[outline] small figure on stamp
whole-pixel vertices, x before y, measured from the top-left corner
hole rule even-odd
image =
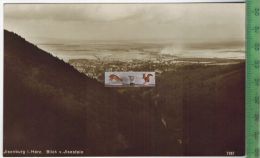
[[[150,83],[150,77],[154,75],[150,74],[149,73],[146,77],[146,74],[143,74],[144,84],[148,83],[149,81]]]
[[[112,81],[122,81],[120,82],[124,81],[118,76],[114,74],[112,74],[109,76],[109,80]]]

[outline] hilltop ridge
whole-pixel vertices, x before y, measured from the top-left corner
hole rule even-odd
[[[104,87],[101,83],[87,77],[73,68],[72,66],[44,51],[31,44],[16,34],[5,30],[4,35],[4,114],[4,148],[8,149],[12,148],[19,149],[25,148],[40,149],[77,149],[86,151],[85,155],[100,155],[114,153],[119,150],[121,141],[117,137],[121,134],[118,129],[118,125],[116,124],[118,107],[120,103],[116,98],[117,93]]]

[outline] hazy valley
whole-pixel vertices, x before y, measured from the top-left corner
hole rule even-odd
[[[100,47],[99,53],[97,53],[97,46],[91,50],[92,54],[86,56],[86,48],[82,51],[77,49],[83,55],[73,54],[74,57],[66,58],[77,50],[70,47],[70,51],[61,50],[61,57],[65,62],[31,44],[24,39],[13,33],[5,31],[4,76],[4,148],[25,148],[54,149],[79,149],[85,151],[84,155],[102,156],[107,155],[161,155],[209,155],[213,156],[226,154],[227,149],[234,151],[238,155],[244,155],[244,125],[240,124],[244,121],[244,91],[245,63],[243,58],[231,58],[199,57],[183,57],[166,53],[158,54],[157,50],[162,48],[151,48],[150,44],[146,48],[137,44],[134,53],[127,51],[128,47],[119,46],[120,51],[112,50],[108,53],[102,54],[104,48]],[[155,71],[158,75],[155,88],[106,88],[102,82],[103,71]],[[111,51],[120,54],[122,49],[126,50],[119,56],[114,54],[107,56]],[[140,52],[141,49],[149,49],[150,54]],[[233,53],[241,49],[232,49]],[[55,49],[59,48],[56,44]]]

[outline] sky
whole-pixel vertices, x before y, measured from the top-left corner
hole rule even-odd
[[[92,40],[103,41],[137,40],[146,41],[164,41],[168,40],[181,43],[194,42],[214,42],[212,43],[245,41],[245,3],[205,3],[181,4],[176,4],[5,4],[4,9],[4,28],[17,33],[33,43],[48,43],[75,41],[79,42]]]

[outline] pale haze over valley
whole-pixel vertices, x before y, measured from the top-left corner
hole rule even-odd
[[[80,58],[108,58],[127,59],[132,58],[141,59],[161,55],[171,55],[181,57],[197,57],[206,58],[210,57],[223,58],[235,58],[242,59],[246,56],[244,55],[245,27],[245,3],[213,3],[209,4],[201,3],[199,4],[6,4],[4,8],[4,28],[18,34],[39,47],[65,60]]]

